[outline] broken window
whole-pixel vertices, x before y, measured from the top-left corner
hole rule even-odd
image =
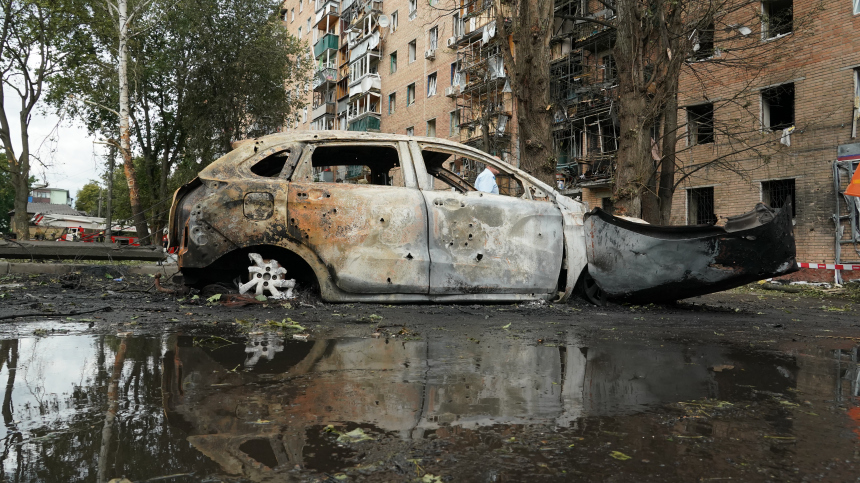
[[[687,196],[688,214],[687,219],[689,225],[694,225],[715,224],[717,220],[715,213],[714,192],[714,187],[706,187],[704,188],[695,188],[687,190]]]
[[[392,74],[397,72],[397,53],[396,51],[390,54],[390,73],[393,73]]]
[[[408,106],[412,105],[415,101],[415,83],[413,83],[408,86],[407,87],[407,106]]]
[[[436,94],[437,82],[437,74],[433,73],[428,76],[427,87],[427,97],[431,97]]]
[[[428,50],[433,51],[437,50],[438,40],[438,27],[434,27],[429,30],[429,35]]]
[[[614,214],[614,202],[613,202],[611,197],[604,197],[602,198],[601,199],[601,209],[606,212],[612,214]]]
[[[411,63],[415,61],[416,60],[416,56],[417,40],[414,40],[408,43],[408,62]]]
[[[315,182],[334,183],[368,184],[404,187],[405,185],[400,167],[400,163],[397,149],[393,146],[383,145],[351,145],[325,145],[317,146],[312,155],[312,163]]]
[[[459,132],[460,116],[459,110],[454,110],[449,113],[449,119],[450,123],[449,132],[449,137],[453,137]]]
[[[614,58],[613,54],[608,54],[602,58],[602,61],[604,69],[604,82],[610,82],[614,80],[617,76],[617,65]]]
[[[436,137],[436,119],[432,119],[428,121],[427,122],[427,136],[430,137]]]
[[[388,96],[389,109],[388,107],[388,114],[394,114],[396,111],[396,93],[393,93]]]
[[[474,182],[478,175],[486,168],[486,164],[478,159],[435,148],[422,148],[422,155],[427,172],[434,178],[434,190],[443,191],[452,189],[462,193],[470,191],[475,191]],[[523,196],[525,192],[523,185],[516,177],[504,172],[500,172],[495,176],[500,195],[519,197]]]
[[[704,60],[710,58],[714,55],[714,31],[715,27],[713,22],[711,22],[702,28],[698,29],[695,33],[693,49],[693,60]]]
[[[688,128],[689,140],[690,145],[707,144],[714,143],[714,107],[712,103],[702,104],[702,105],[687,107]]]
[[[417,15],[417,11],[418,1],[416,0],[409,0],[409,16],[410,20],[413,20]]]
[[[795,90],[793,82],[761,90],[762,120],[762,124],[765,129],[774,130],[784,129],[793,126],[795,121]]]
[[[763,38],[766,39],[788,34],[792,32],[793,26],[793,0],[764,0],[762,6]]]
[[[413,136],[414,134],[414,127],[408,127],[406,130],[406,135],[409,136]]]
[[[853,6],[854,4],[853,10],[853,14],[858,15],[856,14],[860,14],[860,0],[853,0]]]
[[[761,184],[762,192],[762,202],[775,209],[781,208],[785,205],[786,201],[790,200],[792,207],[792,217],[796,216],[795,183],[795,179],[784,179],[778,180],[763,181]]]
[[[397,30],[399,21],[398,11],[394,11],[391,15],[390,20],[391,18],[391,24],[390,28],[391,32],[395,32]]]

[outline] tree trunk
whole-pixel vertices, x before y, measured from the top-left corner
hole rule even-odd
[[[658,193],[660,210],[659,224],[670,225],[672,210],[672,203],[675,187],[674,183],[676,164],[676,148],[678,128],[678,107],[677,94],[670,96],[665,104],[663,116],[663,129],[661,167],[659,189]],[[669,87],[674,90],[668,92],[677,92],[677,77],[672,77],[676,81],[674,86]]]
[[[14,205],[15,213],[11,221],[11,230],[15,233],[18,240],[25,241],[29,239],[29,219],[27,209],[29,194],[29,156],[24,154],[14,162],[10,160],[9,165],[12,168],[11,179],[15,193],[14,200]],[[26,131],[27,125],[21,127]],[[8,149],[6,153],[11,153]]]
[[[128,31],[127,0],[118,0],[119,24],[119,72],[120,94],[120,135],[121,153],[123,157],[125,173],[129,189],[130,202],[133,219],[140,245],[152,244],[143,210],[141,204],[135,169],[132,158],[130,142],[129,115],[129,91],[127,70],[128,56],[128,48],[127,43]]]
[[[651,140],[650,131],[652,120],[644,114],[649,106],[646,97],[626,81],[619,79],[619,119],[620,131],[619,148],[617,152],[617,166],[615,175],[614,202],[616,213],[626,216],[642,217],[642,194],[653,175],[653,161],[651,157]]]
[[[106,412],[98,461],[98,473],[97,482],[104,483],[107,481],[107,471],[109,456],[110,444],[119,404],[118,389],[124,363],[126,350],[127,346],[125,338],[122,338],[119,347],[115,356],[115,360],[107,392],[108,407]]]
[[[542,0],[522,0],[513,4],[513,22],[510,17],[506,26],[501,4],[497,4],[496,27],[501,36],[503,56],[516,103],[516,109],[519,143],[520,168],[550,185],[555,186],[556,161],[554,153],[552,133],[552,111],[550,101],[550,78],[548,66],[551,59],[550,41],[552,32],[553,2]],[[515,47],[513,52],[508,42],[509,34]]]

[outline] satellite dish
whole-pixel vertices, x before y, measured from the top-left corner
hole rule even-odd
[[[361,82],[361,88],[363,92],[366,92],[370,90],[372,86],[373,80],[369,77],[365,77]]]
[[[745,26],[743,26],[738,29],[738,30],[741,35],[746,36],[750,34],[752,32],[751,29]]]
[[[388,17],[384,15],[381,15],[378,20],[378,23],[381,28],[386,28],[390,25],[390,21]]]

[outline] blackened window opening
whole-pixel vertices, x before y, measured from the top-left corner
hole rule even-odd
[[[765,128],[773,130],[784,129],[794,125],[795,121],[795,88],[793,83],[789,83],[761,90],[763,122]]]
[[[695,60],[702,60],[710,58],[714,55],[714,31],[715,27],[713,21],[703,28],[697,31],[697,42],[694,46],[694,52],[693,56]]]
[[[692,225],[696,225],[715,224],[717,220],[714,207],[714,187],[707,187],[705,188],[697,188],[688,190],[688,198],[689,210],[688,223]]]
[[[714,143],[714,105],[709,103],[697,106],[687,107],[690,133],[690,140],[692,145]]]
[[[791,201],[792,211],[792,217],[796,216],[795,184],[795,179],[785,179],[781,180],[762,181],[762,201],[767,204],[772,208],[776,209],[780,209],[784,207],[787,201]]]
[[[762,3],[762,9],[764,26],[766,30],[764,34],[764,38],[770,38],[791,33],[793,29],[793,0],[767,0]]]

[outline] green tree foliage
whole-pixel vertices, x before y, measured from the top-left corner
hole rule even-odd
[[[11,176],[9,172],[9,168],[5,153],[0,150],[0,234],[7,233],[10,229],[10,220],[8,213],[14,209],[14,199],[15,191],[11,180]]]
[[[77,193],[75,203],[75,209],[77,210],[86,212],[92,216],[97,216],[99,204],[99,200],[102,190],[99,184],[95,181],[91,181],[84,185]]]
[[[309,62],[295,62],[307,49],[300,40],[290,36],[278,17],[279,2],[252,0],[154,0],[141,10],[142,0],[129,0],[129,12],[137,12],[129,48],[132,125],[132,141],[141,199],[150,225],[156,232],[165,224],[173,187],[186,182],[201,169],[231,149],[230,144],[236,140],[276,132],[302,104],[297,96],[289,97],[284,85],[303,84],[310,80]],[[52,83],[49,99],[54,106],[67,108],[73,116],[83,120],[90,131],[117,140],[118,121],[111,109],[118,104],[116,61],[117,30],[110,14],[100,1],[80,13],[80,29],[75,34],[75,54],[69,57],[63,75]],[[122,204],[117,192],[113,198],[116,205]]]

